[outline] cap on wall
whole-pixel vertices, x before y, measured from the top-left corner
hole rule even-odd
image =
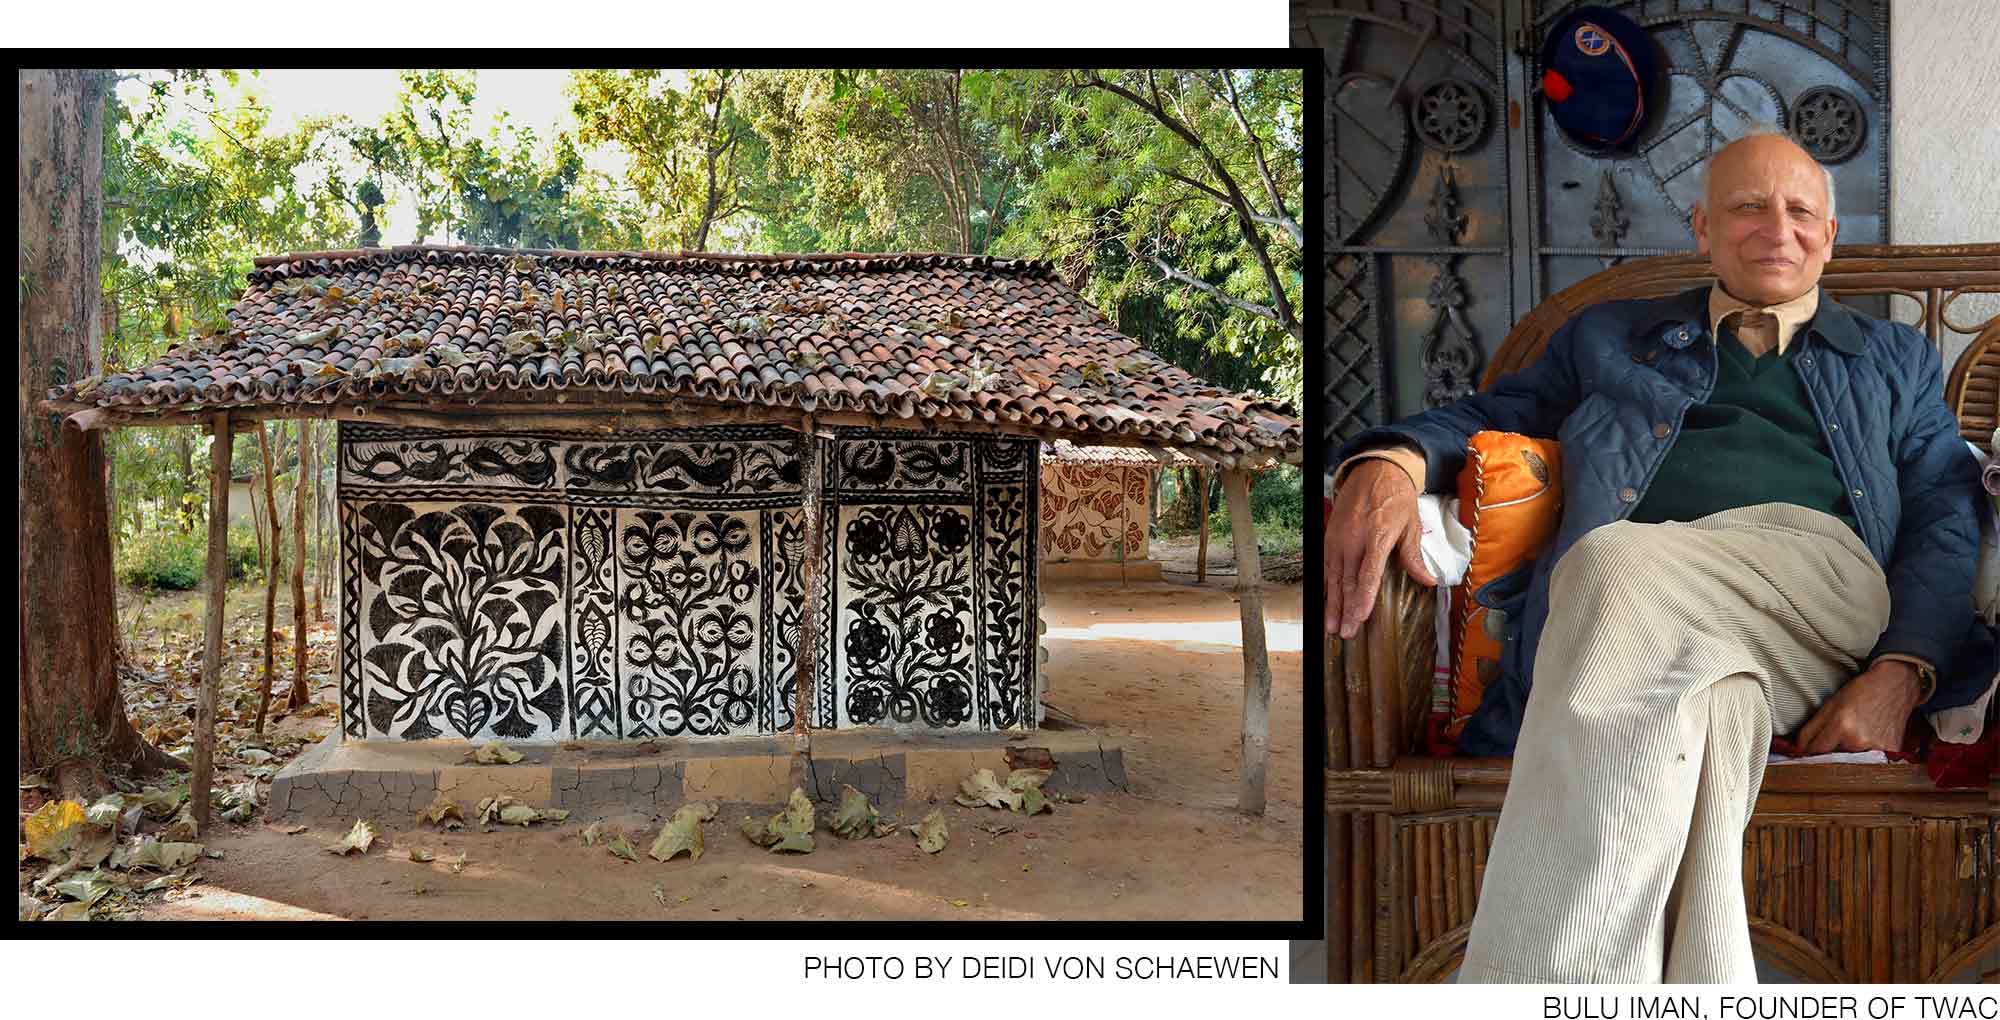
[[[1662,62],[1656,45],[1645,30],[1625,15],[1602,6],[1578,7],[1557,21],[1542,45],[1542,90],[1558,128],[1574,143],[1592,151],[1607,152],[1625,148],[1636,138],[1661,96],[1660,73]]]

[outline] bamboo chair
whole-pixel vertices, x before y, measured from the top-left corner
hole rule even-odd
[[[1744,845],[1744,871],[1752,938],[1760,959],[1807,982],[1926,982],[1963,976],[2000,949],[1999,780],[1988,789],[1939,791],[1920,765],[1804,764],[1769,769]],[[1430,758],[1420,741],[1433,673],[1435,594],[1398,571],[1392,558],[1372,619],[1353,641],[1329,640],[1325,674],[1329,753],[1325,804],[1328,815],[1328,973],[1331,980],[1419,982],[1446,980],[1460,963],[1509,773],[1509,758]],[[1953,302],[1966,293],[2000,293],[2000,244],[1955,246],[1857,246],[1837,248],[1821,280],[1826,293],[1838,296],[1900,294],[1921,306],[1917,328],[1938,345],[1947,331],[1978,334],[1948,375],[1947,395],[1967,438],[1985,446],[2000,414],[2000,317],[1967,327],[1951,316]],[[1705,256],[1647,258],[1603,271],[1546,299],[1513,328],[1488,370],[1483,385],[1534,360],[1561,323],[1585,306],[1612,299],[1669,295],[1713,281]]]

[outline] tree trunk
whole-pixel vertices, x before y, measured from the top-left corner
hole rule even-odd
[[[294,536],[291,591],[294,627],[293,632],[295,658],[293,684],[288,697],[288,708],[295,711],[305,706],[311,698],[305,682],[306,654],[306,604],[304,586],[306,480],[310,470],[311,450],[309,421],[302,419],[298,421],[299,435],[298,471],[293,496],[293,520]]]
[[[1206,577],[1210,531],[1208,524],[1209,495],[1208,476],[1206,470],[1197,471],[1199,481],[1199,499],[1197,505],[1198,546],[1196,579],[1198,584],[1205,583]]]
[[[106,82],[98,70],[19,70],[18,269],[20,280],[18,383],[18,753],[22,770],[52,770],[63,793],[90,793],[103,786],[103,766],[185,767],[140,739],[125,713],[119,686],[104,444],[100,434],[63,428],[59,417],[33,408],[51,386],[86,378],[101,371],[100,281],[103,123]]]
[[[265,527],[263,514],[260,512],[257,491],[264,478],[268,477],[268,465],[263,472],[248,485],[247,493],[252,516],[253,534],[258,544],[258,562],[262,573],[269,575],[269,555],[264,531]],[[259,430],[259,449],[264,450],[263,434],[264,424],[261,420],[258,424]]]
[[[216,720],[228,572],[227,557],[227,503],[233,435],[227,411],[214,416],[209,489],[204,628],[204,648],[194,744],[193,773],[190,786],[192,812],[199,832],[208,831],[211,812]]]
[[[191,512],[191,489],[195,480],[193,465],[193,440],[188,428],[175,428],[177,448],[181,463],[181,492],[176,508],[177,523],[180,531],[186,533],[192,530],[194,520]]]
[[[265,503],[270,521],[270,556],[264,560],[264,575],[265,587],[263,641],[263,665],[255,733],[262,735],[267,714],[274,671],[274,647],[275,601],[280,544],[272,477],[272,461],[265,423],[259,421],[258,440],[262,463],[262,479],[265,492]]]

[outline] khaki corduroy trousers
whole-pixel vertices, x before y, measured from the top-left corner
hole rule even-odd
[[[1742,846],[1774,732],[1791,732],[1856,671],[1886,625],[1890,601],[1883,573],[1854,532],[1830,515],[1790,505],[1766,504],[1721,512],[1691,523],[1616,523],[1592,530],[1566,552],[1551,577],[1551,603],[1513,766],[1459,980],[1463,982],[1755,982],[1741,871]]]

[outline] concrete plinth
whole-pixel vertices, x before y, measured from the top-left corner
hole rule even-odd
[[[821,802],[837,801],[842,784],[854,786],[887,811],[955,796],[960,779],[983,766],[1003,778],[1012,767],[1054,768],[1043,788],[1054,793],[1092,793],[1126,788],[1122,752],[1085,731],[1042,729],[1025,734],[911,735],[875,728],[814,733],[808,750],[795,751],[792,737],[657,741],[646,744],[599,742],[512,745],[525,759],[512,765],[473,765],[468,759],[469,744],[452,741],[341,741],[336,734],[300,755],[273,779],[268,817],[364,817],[423,810],[440,792],[452,798],[468,813],[485,796],[510,795],[532,806],[572,809],[669,811],[690,800],[759,807],[782,805],[795,786]]]
[[[1045,583],[1098,582],[1104,581],[1133,583],[1161,582],[1164,578],[1162,565],[1159,561],[1150,559],[1133,559],[1122,564],[1114,560],[1043,560],[1039,567],[1041,580]]]

